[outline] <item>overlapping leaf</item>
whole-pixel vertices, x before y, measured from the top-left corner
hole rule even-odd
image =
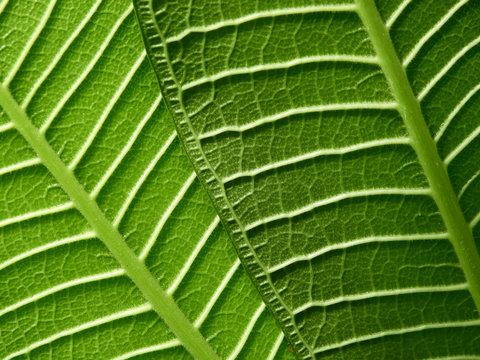
[[[287,358],[291,355],[280,331],[244,272],[210,203],[182,149],[162,100],[141,40],[132,5],[129,1],[26,1],[4,0],[0,5],[0,54],[1,106],[22,114],[23,110],[39,132],[38,141],[54,150],[49,156],[59,159],[65,178],[58,180],[46,169],[44,159],[36,153],[15,127],[19,120],[0,111],[0,358],[5,359],[111,359],[150,358],[181,359],[191,357],[121,267],[63,189],[78,182],[81,191],[89,195],[88,206],[97,205],[115,233],[120,235],[193,325],[222,359],[260,359]]]
[[[480,320],[476,304],[480,304],[480,261],[472,232],[478,240],[480,217],[480,155],[480,91],[480,8],[477,0],[376,0],[313,0],[240,1],[135,0],[146,42],[166,100],[188,153],[225,223],[243,262],[301,358],[344,359],[471,359],[480,357]]]

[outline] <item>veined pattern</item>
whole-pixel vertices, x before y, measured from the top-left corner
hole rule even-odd
[[[68,181],[79,184],[90,204],[96,204],[114,232],[119,234],[176,305],[221,358],[292,358],[281,332],[240,265],[220,222],[180,145],[161,96],[142,43],[132,4],[128,1],[87,1],[76,4],[51,0],[32,2],[8,0],[0,3],[0,98],[0,277],[0,357],[7,360],[28,357],[119,359],[123,360],[144,356],[176,359],[191,358],[180,340],[176,338],[129,278],[128,273],[102,243],[102,236],[96,233],[78,210],[77,205],[63,189],[69,187],[46,170],[44,156],[35,152],[18,130],[18,119],[6,115],[12,108],[25,115],[57,159]]]
[[[476,357],[479,353],[480,260],[474,240],[478,241],[480,169],[477,159],[480,154],[479,92],[480,76],[471,69],[479,64],[480,12],[476,0],[450,0],[441,2],[401,0],[250,2],[215,0],[204,6],[186,1],[135,0],[151,60],[181,138],[234,243],[246,268],[300,358],[341,359],[361,358],[423,359]]]

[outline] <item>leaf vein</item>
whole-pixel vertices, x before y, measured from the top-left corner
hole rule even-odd
[[[391,15],[387,21],[386,20],[386,25],[387,29],[390,29],[396,21],[401,15],[407,7],[412,1],[413,0],[404,0]]]
[[[253,129],[262,125],[284,119],[290,116],[335,111],[364,110],[396,110],[397,106],[397,103],[388,102],[382,103],[375,103],[363,102],[361,103],[344,103],[320,105],[289,109],[257,120],[253,122],[242,125],[236,125],[227,126],[211,131],[203,133],[198,135],[198,139],[202,140],[219,135],[226,132],[244,132]]]
[[[406,67],[410,64],[412,60],[416,57],[419,52],[432,36],[440,30],[456,13],[462,6],[469,2],[469,0],[462,0],[457,3],[426,33],[415,45],[405,58],[403,62],[403,66]]]
[[[41,163],[40,159],[36,158],[32,158],[32,159],[25,160],[2,168],[0,168],[0,176],[10,173],[16,172],[17,171],[35,166],[41,164]]]
[[[463,291],[468,291],[468,283],[460,283],[458,284],[432,286],[428,286],[415,288],[404,288],[385,290],[368,292],[359,294],[347,295],[341,296],[334,298],[308,302],[298,308],[292,311],[296,315],[313,307],[326,307],[346,302],[352,302],[376,298],[397,296],[410,294],[433,293]]]
[[[177,135],[173,132],[155,156],[153,160],[149,164],[138,180],[135,184],[133,188],[129,191],[129,195],[116,215],[113,221],[113,225],[117,228],[121,221],[131,204],[138,191],[144,183],[147,178],[158,162],[162,157],[170,146]]]
[[[133,5],[130,5],[126,11],[120,16],[118,18],[111,30],[107,35],[105,39],[100,46],[96,53],[77,79],[73,82],[71,87],[67,91],[57,104],[52,112],[47,116],[45,121],[42,125],[40,129],[40,133],[45,133],[51,124],[64,106],[80,85],[83,82],[94,67],[107,47],[110,43],[117,31],[121,26],[127,17],[132,13],[133,9]]]
[[[67,40],[62,46],[59,52],[55,54],[53,61],[49,65],[41,75],[37,81],[33,84],[29,92],[24,99],[20,105],[24,108],[26,108],[31,100],[35,95],[37,91],[56,66],[67,50],[83,29],[85,25],[89,22],[91,18],[98,8],[101,3],[101,0],[98,0],[90,9],[89,11],[82,20],[78,27],[73,31]]]
[[[282,343],[284,339],[284,335],[282,331],[280,331],[280,332],[267,358],[265,359],[268,360],[274,360]]]
[[[293,218],[311,211],[318,208],[345,200],[362,197],[381,196],[401,195],[402,196],[431,196],[431,188],[386,188],[384,189],[371,189],[348,192],[340,194],[314,202],[297,209],[290,211],[266,217],[257,221],[251,223],[245,226],[245,230],[249,231],[262,225],[265,225],[272,222],[280,220]]]
[[[470,100],[480,89],[480,83],[473,88],[473,89],[469,91],[465,97],[460,100],[460,101],[455,107],[452,111],[447,117],[447,119],[443,122],[438,131],[435,135],[434,139],[437,143],[438,142],[445,132],[450,124],[461,110]]]
[[[228,271],[215,291],[212,296],[207,303],[200,314],[195,321],[193,325],[197,328],[200,328],[223,291],[227,286],[229,282],[235,273],[238,269],[240,265],[240,260],[237,258],[232,266]]]
[[[100,180],[92,191],[90,195],[94,198],[96,198],[108,180],[123,160],[135,142],[142,131],[147,122],[151,119],[155,111],[161,102],[162,97],[160,94],[155,100],[132,134],[130,135],[128,140],[126,144],[122,149],[118,155],[114,160]]]
[[[186,193],[196,179],[196,173],[192,172],[191,174],[168,207],[157,224],[154,230],[148,240],[145,246],[140,253],[139,258],[142,262],[145,260],[158,237],[162,230],[165,224],[175,209],[184,197]]]
[[[201,32],[205,33],[223,28],[229,26],[237,26],[252,21],[265,18],[273,18],[282,16],[317,13],[324,12],[353,12],[357,8],[351,4],[339,4],[337,5],[326,5],[306,6],[298,8],[277,9],[268,11],[261,11],[257,12],[237,18],[223,21],[205,26],[200,26],[190,27],[176,35],[165,39],[165,43],[169,43],[179,41],[188,35],[195,32]],[[160,12],[155,14],[158,15]]]
[[[44,28],[47,23],[54,8],[56,4],[57,0],[53,0],[49,2],[45,12],[42,15],[38,24],[34,30],[31,38],[27,42],[20,55],[16,60],[11,70],[8,74],[4,80],[3,85],[7,87],[15,76],[18,71],[25,60],[28,54],[32,47],[39,37]]]
[[[448,239],[448,233],[434,233],[430,234],[416,234],[394,235],[379,235],[361,238],[326,246],[314,252],[303,255],[298,255],[294,257],[273,266],[268,269],[269,274],[282,269],[292,264],[299,262],[312,260],[327,253],[338,250],[342,250],[361,245],[379,242],[399,242],[410,241],[433,240],[437,240]]]
[[[421,102],[426,96],[435,86],[448,72],[464,55],[480,43],[480,37],[478,37],[469,43],[464,47],[454,56],[450,60],[428,83],[420,92],[418,95],[418,98]]]
[[[47,208],[34,211],[20,215],[5,219],[0,220],[0,228],[17,223],[23,222],[29,220],[40,217],[55,214],[69,210],[74,208],[73,202],[68,202],[63,204]]]
[[[69,170],[74,170],[85,154],[94,141],[105,121],[127,87],[135,73],[137,72],[141,65],[144,61],[146,57],[146,52],[142,51],[141,55],[137,59],[132,67],[128,72],[126,76],[122,81],[100,116],[98,121],[90,132],[84,144],[80,148],[68,166]]]
[[[447,166],[473,141],[477,138],[480,133],[480,126],[479,126],[472,132],[445,157],[444,162],[446,166]]]
[[[87,233],[80,234],[62,239],[48,243],[44,245],[33,248],[28,251],[16,255],[1,263],[0,264],[0,271],[20,261],[30,257],[60,246],[77,242],[94,238],[96,234],[93,232],[85,232]]]
[[[227,183],[243,177],[253,177],[271,170],[295,164],[322,156],[343,155],[353,152],[395,145],[410,145],[410,138],[392,138],[390,139],[384,139],[374,140],[369,142],[356,144],[344,147],[345,148],[321,149],[315,151],[290,158],[265,165],[261,167],[250,170],[237,173],[221,179],[223,183]]]
[[[163,343],[142,348],[131,351],[123,354],[112,359],[113,360],[125,360],[142,355],[150,353],[164,350],[179,346],[182,344],[176,339],[168,341],[167,341]]]
[[[57,180],[96,233],[123,267],[130,278],[136,285],[155,310],[191,353],[200,359],[217,359],[218,357],[206,340],[185,315],[175,302],[160,285],[144,263],[140,261],[113,224],[107,219],[97,203],[88,194],[71,171],[67,168],[39,130],[33,124],[25,112],[18,104],[9,91],[4,86],[0,86],[0,103],[18,130],[37,153],[39,157],[47,168]]]
[[[135,316],[152,310],[151,305],[147,303],[130,309],[121,311],[83,324],[57,333],[49,337],[33,343],[28,346],[5,357],[4,360],[9,360],[15,357],[26,354],[35,349],[48,344],[63,337],[70,336],[88,329],[90,329],[113,321]]]
[[[477,179],[480,174],[480,168],[464,185],[457,196],[457,197],[460,201],[461,198],[472,183]]]
[[[238,75],[251,75],[257,72],[276,70],[286,70],[295,66],[313,63],[332,62],[348,62],[373,65],[378,65],[378,59],[374,56],[361,56],[346,54],[332,54],[330,55],[322,55],[296,58],[285,62],[273,63],[257,65],[249,67],[230,69],[211,75],[203,77],[182,85],[182,91],[184,91],[207,83],[211,83],[219,80]]]
[[[239,341],[238,342],[235,347],[231,354],[227,357],[227,360],[232,360],[236,359],[246,342],[256,323],[264,311],[265,309],[265,305],[262,301],[260,306],[259,306],[250,320],[247,326],[244,330]]]
[[[480,326],[480,320],[466,320],[462,321],[439,323],[428,323],[416,326],[397,329],[393,329],[354,338],[331,344],[315,349],[315,353],[319,353],[344,347],[350,345],[368,341],[378,339],[389,336],[402,335],[424,331],[437,329],[448,328],[469,327]]]
[[[167,293],[171,295],[175,292],[194,262],[200,252],[203,248],[208,239],[216,228],[217,228],[220,223],[220,219],[217,215],[205,232],[202,236],[179,273],[170,286],[167,290]]]
[[[0,125],[0,133],[1,133],[5,132],[14,128],[14,127],[13,123],[10,122],[2,125]]]
[[[23,299],[14,304],[8,306],[0,310],[0,317],[5,315],[5,314],[16,310],[22,307],[37,301],[50,295],[57,293],[61,291],[75,286],[91,283],[122,276],[126,273],[123,269],[118,269],[107,272],[91,275],[80,278],[75,279],[52,287],[48,289],[35,294],[29,297]]]

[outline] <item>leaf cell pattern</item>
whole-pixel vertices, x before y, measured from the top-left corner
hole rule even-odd
[[[64,183],[52,175],[39,155],[17,127],[18,121],[7,114],[9,107],[25,115],[40,142],[51,150],[50,155],[58,161],[69,182],[79,184],[93,209],[97,205],[105,220],[133,251],[138,259],[207,342],[221,359],[291,359],[292,355],[281,332],[240,264],[215,211],[184,153],[164,104],[142,42],[132,4],[128,1],[25,1],[3,0],[0,4],[0,356],[4,359],[191,359],[190,355],[145,298],[64,189]]]
[[[478,283],[480,261],[473,241],[480,242],[479,114],[480,66],[480,8],[477,0],[376,0],[311,0],[239,1],[135,0],[148,52],[181,138],[201,180],[209,192],[247,270],[299,356],[304,359],[476,359],[480,357],[480,329]],[[426,160],[408,122],[409,109],[401,102],[402,90],[418,112],[431,157]],[[459,221],[452,227],[441,203],[450,196]],[[438,192],[437,179],[428,174],[428,165],[447,178],[447,189]],[[375,37],[386,39],[393,52],[380,51]],[[470,271],[462,259],[470,255],[477,272]],[[398,91],[398,80],[387,71],[392,66],[404,82]],[[457,226],[468,236],[456,239],[451,230]],[[470,251],[460,250],[459,240],[468,244]]]

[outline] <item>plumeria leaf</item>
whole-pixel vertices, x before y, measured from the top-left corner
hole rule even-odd
[[[293,357],[280,329],[245,272],[209,199],[184,152],[162,98],[143,44],[132,3],[126,0],[38,1],[2,0],[0,6],[0,359],[190,359],[288,359]]]
[[[480,241],[480,84],[480,8],[478,0],[286,0],[264,1],[221,0],[135,0],[144,38],[165,99],[183,143],[228,232],[247,271],[301,359],[478,359],[480,355],[480,259],[475,241]]]

